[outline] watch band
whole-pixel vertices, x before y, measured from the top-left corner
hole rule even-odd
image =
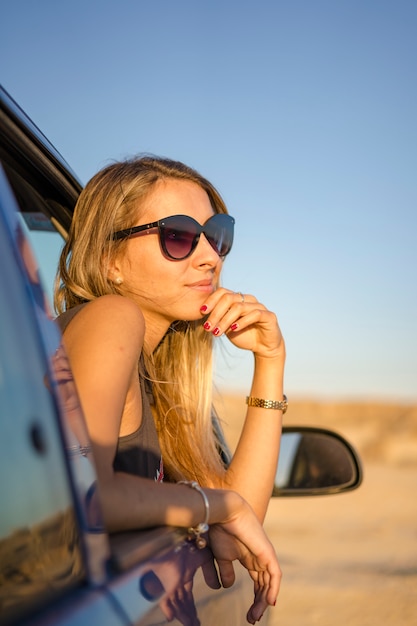
[[[253,407],[269,409],[277,410],[281,410],[284,415],[287,410],[288,406],[288,400],[285,393],[282,401],[270,400],[249,396],[245,399],[248,406],[253,406]]]

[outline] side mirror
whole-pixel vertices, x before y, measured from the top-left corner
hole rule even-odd
[[[279,462],[272,497],[295,496],[306,496],[332,494],[356,489],[362,483],[362,469],[358,455],[352,447],[343,437],[332,431],[320,428],[304,427],[283,427]]]

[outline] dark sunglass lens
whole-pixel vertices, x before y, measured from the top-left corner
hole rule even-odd
[[[192,219],[185,216],[165,220],[167,221],[161,226],[161,232],[163,247],[168,256],[176,260],[180,260],[186,258],[194,248],[196,239],[197,232],[196,225]]]
[[[230,251],[233,243],[234,219],[230,216],[226,214],[217,214],[206,223],[205,228],[205,234],[210,244],[221,257],[226,256]]]

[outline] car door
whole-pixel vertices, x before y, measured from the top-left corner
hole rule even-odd
[[[0,274],[0,448],[0,623],[12,623],[65,595],[83,586],[88,579],[94,579],[84,554],[82,517],[79,505],[81,501],[75,495],[75,487],[64,450],[71,445],[68,432],[64,432],[63,424],[58,418],[60,398],[56,391],[57,385],[50,368],[52,350],[59,346],[59,334],[46,312],[44,295],[38,281],[36,265],[13,208],[15,203],[3,173],[0,169],[0,259],[3,270]],[[97,569],[97,580],[101,577]]]

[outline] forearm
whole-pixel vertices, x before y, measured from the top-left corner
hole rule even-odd
[[[282,411],[278,410],[253,407],[248,407],[240,438],[225,478],[225,487],[235,490],[250,503],[260,521],[264,519],[272,492],[278,460],[282,423]],[[283,384],[284,359],[282,357],[275,359],[270,359],[255,357],[255,365],[253,381],[249,396],[270,400],[282,400],[284,395]]]
[[[151,480],[123,473],[115,473],[110,479],[100,483],[99,494],[106,528],[110,532],[124,531],[166,525],[186,528],[196,526],[205,519],[205,506],[201,494],[185,485],[168,483],[156,483]],[[216,524],[225,521],[240,502],[241,498],[237,494],[222,490],[211,489],[205,490],[209,503],[209,524]]]
[[[217,563],[217,569],[210,574],[205,570],[206,583],[210,580],[212,588],[218,588],[218,578],[225,588],[233,585],[235,578],[232,562],[238,560],[249,572],[254,582],[254,600],[248,612],[248,623],[254,623],[260,619],[268,605],[275,605],[278,593],[281,575],[274,549],[250,507],[238,493],[221,489],[204,489],[205,497],[196,489],[183,484],[157,483],[125,474],[114,474],[114,482],[101,484],[102,500],[104,504],[108,532],[149,527],[163,524],[188,528],[192,527],[197,532],[196,526],[203,521],[208,521],[210,528],[210,546]],[[119,496],[115,493],[115,489],[123,490]],[[127,502],[131,503],[130,508],[126,507]]]

